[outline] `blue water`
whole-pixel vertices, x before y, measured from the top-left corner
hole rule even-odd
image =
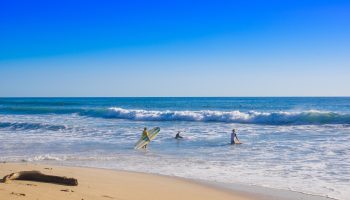
[[[291,190],[341,199],[350,199],[350,98],[337,98],[0,98],[0,161],[11,161],[42,162],[48,163],[130,170],[148,172],[227,183],[239,183]],[[161,127],[161,132],[146,151],[136,151],[132,147],[139,138],[143,127]],[[237,129],[239,138],[245,144],[233,146],[229,145],[230,132],[233,128]],[[185,138],[179,142],[173,138],[177,131],[181,131]]]

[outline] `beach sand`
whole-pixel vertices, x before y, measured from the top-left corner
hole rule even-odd
[[[37,170],[45,174],[72,177],[78,179],[78,186],[66,186],[57,184],[15,180],[10,183],[0,183],[0,200],[14,199],[35,200],[95,200],[99,199],[104,200],[112,199],[123,200],[155,200],[159,199],[170,200],[183,200],[187,199],[196,200],[225,200],[229,199],[236,200],[246,200],[261,199],[256,196],[252,195],[228,190],[179,178],[142,173],[90,168],[70,167],[41,165],[37,164],[19,163],[0,163],[0,178],[13,172]]]

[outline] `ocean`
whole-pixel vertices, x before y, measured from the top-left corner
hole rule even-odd
[[[117,169],[168,175],[227,184],[235,183],[287,190],[339,199],[350,200],[350,97],[308,97],[268,98],[238,97],[236,98],[0,98],[0,161],[13,162],[28,162]],[[160,127],[161,131],[154,141],[150,143],[147,150],[133,150],[134,145],[140,137],[144,127]],[[233,128],[237,130],[237,134],[243,145],[230,145],[230,133]],[[175,141],[174,137],[178,130],[185,139]]]

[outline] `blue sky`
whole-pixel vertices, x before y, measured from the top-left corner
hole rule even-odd
[[[0,96],[350,96],[350,1],[338,0],[330,1],[290,0],[202,1],[113,1],[4,1],[0,1]]]

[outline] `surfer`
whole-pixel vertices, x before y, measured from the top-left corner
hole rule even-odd
[[[178,131],[175,137],[175,139],[182,139],[184,137],[180,136],[180,131]]]
[[[231,135],[231,145],[236,144],[236,143],[239,144],[240,142],[237,136],[236,131],[237,130],[233,129]],[[235,137],[237,140],[237,142],[235,142]]]
[[[142,134],[142,137],[146,137],[150,142],[150,139],[148,133],[147,128],[145,127]],[[147,148],[147,143],[146,145],[141,148]]]

